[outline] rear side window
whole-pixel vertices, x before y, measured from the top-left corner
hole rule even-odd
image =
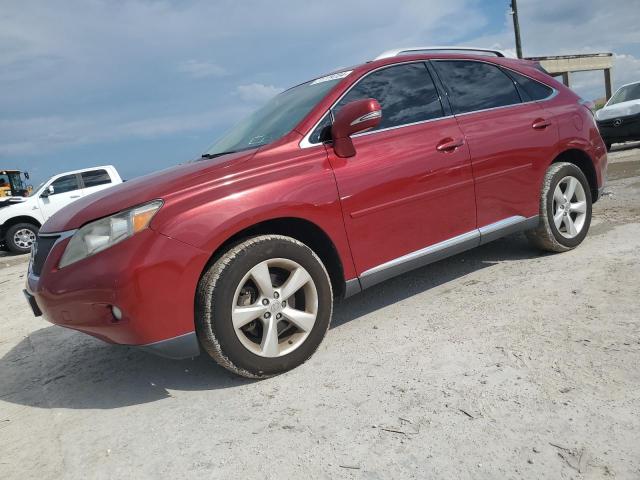
[[[105,169],[99,169],[101,170],[96,170],[84,172],[81,173],[82,178],[85,188],[88,188],[100,185],[111,183],[111,179],[109,175]]]
[[[74,174],[63,176],[55,180],[51,185],[54,189],[53,195],[72,191],[79,189],[79,186],[77,176]]]
[[[499,68],[487,63],[471,61],[434,61],[433,63],[440,77],[448,91],[454,113],[458,114],[521,103],[520,97],[512,80]]]
[[[358,82],[339,102],[334,108],[334,115],[346,104],[356,100],[371,98],[377,99],[382,108],[382,120],[377,129],[383,129],[433,119],[443,116],[442,106],[435,86],[426,67],[423,63],[414,63],[390,67],[371,73]]]
[[[553,93],[553,89],[537,81],[513,71],[509,71],[509,75],[515,80],[519,87],[529,98],[529,100],[535,101],[547,98]]]

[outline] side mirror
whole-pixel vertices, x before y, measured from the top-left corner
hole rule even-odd
[[[55,193],[55,190],[53,186],[51,185],[49,185],[43,192],[41,196],[46,197],[47,197]]]
[[[332,127],[332,132],[333,146],[335,153],[338,157],[345,158],[354,156],[356,152],[350,137],[352,135],[378,126],[382,118],[382,112],[380,104],[377,100],[371,98],[351,102],[344,106],[337,114]]]

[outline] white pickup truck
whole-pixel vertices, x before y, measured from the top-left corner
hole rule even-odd
[[[35,189],[29,197],[13,197],[10,205],[0,209],[0,239],[9,250],[16,253],[28,253],[35,240],[40,226],[57,211],[78,199],[122,182],[121,178],[114,166],[101,166],[61,173],[52,177]]]

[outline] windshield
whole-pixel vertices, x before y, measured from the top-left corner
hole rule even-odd
[[[291,131],[336,84],[350,73],[349,71],[323,77],[297,86],[278,94],[258,110],[247,117],[228,132],[211,147],[204,155],[206,157],[255,148],[275,141]]]
[[[9,173],[9,179],[13,189],[16,192],[20,191],[25,189],[21,176],[19,172],[15,172],[13,173]]]
[[[629,85],[623,87],[619,89],[611,99],[607,105],[611,105],[628,101],[633,100],[640,100],[640,82],[635,84]]]
[[[13,195],[19,195],[23,193],[25,189],[20,173],[21,172],[6,172],[0,175],[0,195],[6,196]]]
[[[43,186],[44,186],[45,182],[41,182],[37,187],[38,188],[33,189],[29,195],[30,196],[35,196],[40,190]]]

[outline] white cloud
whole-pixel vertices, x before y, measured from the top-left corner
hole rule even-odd
[[[258,103],[263,103],[270,99],[279,93],[283,91],[283,89],[272,85],[266,85],[259,83],[250,83],[252,84],[240,85],[236,88],[236,92],[241,99],[246,102],[260,104]]]
[[[618,86],[640,80],[640,58],[637,58],[631,55],[621,54],[615,55],[614,68],[614,79],[613,77],[614,84]]]
[[[220,77],[228,75],[228,71],[223,67],[212,62],[190,59],[182,63],[178,66],[178,70],[193,78],[198,79],[213,77]]]
[[[63,6],[47,0],[1,0],[0,36],[0,154],[18,156],[54,149],[63,163],[78,153],[66,147],[131,139],[160,138],[175,135],[177,152],[189,133],[212,130],[212,137],[236,121],[240,115],[228,114],[235,104],[254,107],[281,91],[280,86],[289,86],[331,71],[337,65],[359,64],[390,48],[429,44],[469,44],[513,50],[513,35],[507,0],[503,0],[505,14],[500,28],[488,17],[501,9],[479,0],[403,0],[391,3],[387,0],[369,0],[364,9],[362,2],[275,0],[266,1],[208,0],[66,0]],[[635,79],[640,71],[640,43],[638,39],[638,0],[558,0],[541,5],[538,0],[519,0],[524,53],[531,56],[609,50],[617,54],[613,76],[615,86]],[[600,74],[575,75],[575,87],[584,98],[597,98],[603,90]],[[48,160],[35,154],[27,159],[30,170]],[[136,144],[121,147],[135,152]],[[166,152],[148,152],[156,157]],[[204,111],[203,101],[212,109]]]
[[[538,0],[522,0],[518,1],[524,56],[547,56],[571,54],[607,52],[614,53],[615,59],[612,73],[614,88],[640,78],[640,43],[637,31],[638,9],[638,0],[618,0],[614,2],[604,2],[600,0],[560,0],[553,2],[546,2],[543,8]],[[571,76],[571,87],[584,98],[596,99],[604,96],[604,78],[601,70],[592,72],[577,72]],[[493,34],[479,36],[467,43],[506,49],[514,49],[514,40],[512,16],[505,14],[503,31]]]
[[[233,107],[222,110],[217,110],[134,119],[129,119],[111,115],[93,115],[82,117],[43,116],[14,120],[0,120],[0,156],[29,155],[57,150],[65,147],[137,139],[151,139],[192,132],[209,131],[218,126],[226,126],[227,122],[235,122],[248,113],[250,109],[243,107]]]

